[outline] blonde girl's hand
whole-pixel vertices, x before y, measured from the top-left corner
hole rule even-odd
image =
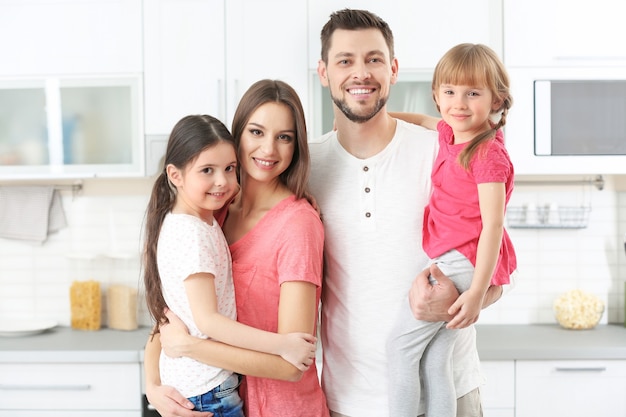
[[[307,333],[294,332],[292,333],[284,334],[283,351],[280,356],[301,371],[305,371],[308,370],[315,360],[316,346],[317,338]]]
[[[473,324],[477,321],[483,304],[484,292],[469,289],[461,294],[448,310],[448,313],[455,317],[445,326],[449,329],[459,329],[467,327]]]

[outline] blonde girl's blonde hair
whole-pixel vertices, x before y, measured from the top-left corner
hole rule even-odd
[[[501,106],[497,110],[492,111],[492,115],[500,114],[499,121],[490,123],[492,128],[474,137],[463,151],[459,154],[459,162],[465,169],[469,168],[470,161],[482,144],[495,136],[496,131],[505,125],[508,112],[513,102],[509,89],[509,77],[503,64],[495,52],[487,46],[480,44],[463,43],[451,48],[440,60],[435,69],[432,84],[433,100],[442,84],[464,85],[488,88],[491,92],[494,98],[501,102]]]

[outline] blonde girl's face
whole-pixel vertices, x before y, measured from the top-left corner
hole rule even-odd
[[[291,111],[287,105],[274,102],[268,102],[258,107],[251,115],[244,129],[240,139],[239,150],[241,165],[241,175],[247,179],[265,183],[268,182],[279,181],[279,177],[290,165],[292,161],[296,144],[296,131],[295,122]]]
[[[194,215],[212,224],[213,211],[222,208],[238,190],[236,171],[237,161],[234,145],[228,142],[220,142],[215,145],[202,151],[196,159],[188,164],[181,171],[169,164],[167,171],[171,181],[177,187],[177,200],[172,212]]]
[[[502,103],[500,99],[492,94],[491,90],[485,87],[480,87],[464,85],[441,84],[435,94],[435,99],[439,107],[443,120],[451,126],[454,133],[455,143],[463,143],[469,141],[478,135],[490,129],[489,116],[500,108]]]

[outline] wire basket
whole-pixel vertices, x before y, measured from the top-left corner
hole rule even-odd
[[[507,207],[507,223],[509,228],[551,228],[574,229],[586,228],[588,224],[591,207],[587,206],[563,206],[556,208],[550,206],[531,208],[517,206],[517,207]]]

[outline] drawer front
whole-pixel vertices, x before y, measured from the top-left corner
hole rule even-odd
[[[595,416],[623,417],[626,413],[626,361],[618,360],[586,360],[582,361],[516,361],[516,417]]]
[[[37,364],[2,363],[0,367],[0,409],[7,410],[141,410],[140,363],[73,364],[69,363]]]

